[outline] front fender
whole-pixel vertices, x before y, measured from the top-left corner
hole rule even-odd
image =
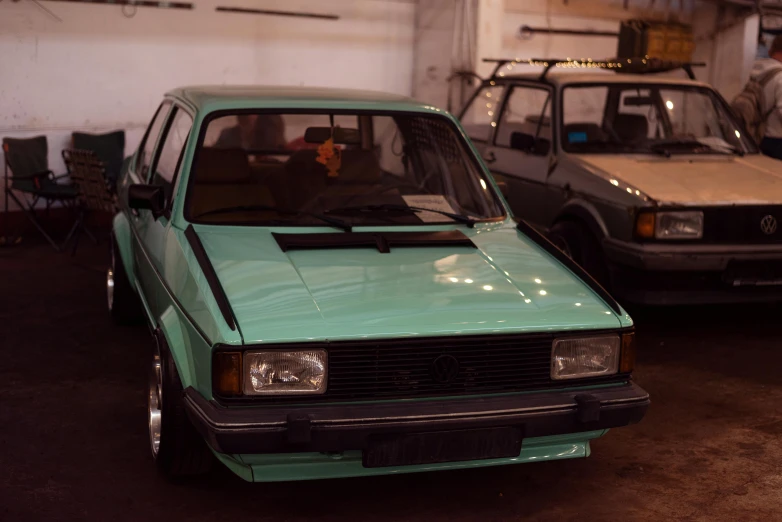
[[[131,226],[125,214],[121,212],[114,216],[113,221],[112,230],[114,241],[118,248],[123,266],[132,287],[137,291],[135,281],[133,256],[132,237]]]
[[[190,348],[189,337],[186,332],[177,311],[170,305],[161,316],[155,335],[162,337],[168,348],[177,369],[183,388],[190,386],[197,387],[197,379],[190,361],[192,361],[192,354]]]

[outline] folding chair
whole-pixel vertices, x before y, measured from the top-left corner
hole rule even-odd
[[[121,130],[98,135],[79,132],[72,132],[72,142],[74,150],[80,150],[93,151],[99,160],[105,164],[106,170],[106,179],[112,193],[116,192],[116,183],[119,176],[124,158],[125,144],[125,132]]]
[[[75,255],[82,232],[86,233],[95,243],[99,242],[87,227],[85,222],[89,213],[96,211],[105,211],[113,214],[116,210],[116,199],[109,189],[106,179],[106,167],[94,151],[72,150],[62,150],[62,155],[72,180],[78,191],[77,207],[77,219],[66,238],[63,247],[67,246],[68,242],[73,239],[72,255]]]
[[[59,250],[58,246],[41,224],[36,213],[36,206],[40,200],[45,200],[47,212],[53,202],[60,202],[66,205],[75,201],[77,194],[76,188],[71,185],[62,184],[56,181],[68,175],[55,176],[48,166],[48,144],[45,135],[27,139],[3,138],[3,148],[5,159],[4,181],[5,185],[5,213],[9,211],[9,195],[23,211],[34,225],[55,249]]]

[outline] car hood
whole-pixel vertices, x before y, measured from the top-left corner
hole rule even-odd
[[[389,254],[369,248],[298,250],[282,251],[268,228],[195,226],[232,308],[245,343],[309,341],[359,338],[615,328],[621,326],[620,318],[585,284],[509,224],[464,229],[478,248],[463,246],[394,247]]]
[[[621,181],[633,189],[639,190],[649,197],[661,204],[702,205],[743,204],[782,204],[782,162],[759,154],[748,155],[743,157],[710,155],[706,156],[674,156],[670,158],[644,156],[608,155],[575,155],[572,159],[594,173],[609,180]]]

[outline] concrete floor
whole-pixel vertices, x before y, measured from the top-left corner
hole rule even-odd
[[[652,394],[652,408],[639,425],[616,430],[594,443],[588,459],[404,476],[277,484],[247,484],[220,467],[209,478],[172,484],[157,475],[147,449],[145,389],[149,340],[146,328],[122,328],[112,325],[105,310],[104,279],[105,248],[84,243],[75,259],[35,244],[0,250],[0,514],[2,521],[69,520],[286,520],[573,520],[782,521],[782,344],[781,307],[727,307],[635,312],[639,343],[637,381]]]

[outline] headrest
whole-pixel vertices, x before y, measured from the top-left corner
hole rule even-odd
[[[634,142],[647,138],[648,134],[648,120],[644,115],[628,114],[617,114],[614,118],[614,123],[613,127],[617,135],[627,142]]]
[[[246,151],[241,149],[208,147],[200,150],[195,159],[195,165],[194,182],[200,184],[218,184],[245,183],[251,181],[251,171]]]

